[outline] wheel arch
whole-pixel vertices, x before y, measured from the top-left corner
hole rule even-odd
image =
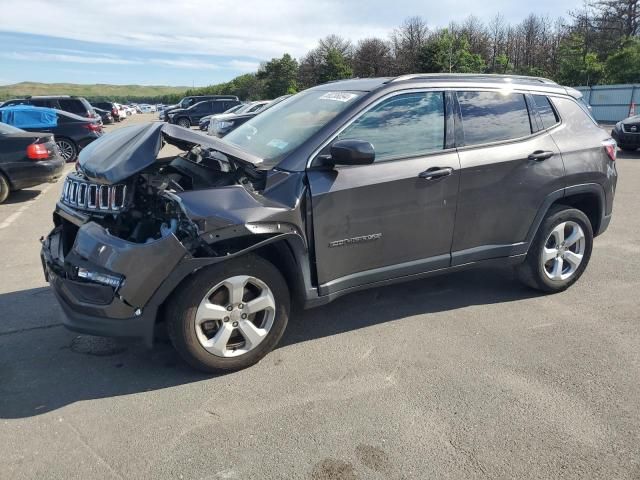
[[[305,240],[297,233],[290,232],[279,234],[257,241],[253,244],[236,252],[221,256],[214,257],[194,258],[182,262],[166,280],[154,294],[149,304],[155,305],[158,310],[155,323],[163,321],[167,302],[171,301],[172,296],[195,274],[202,269],[251,253],[261,256],[272,263],[283,275],[291,293],[292,301],[303,301],[311,287],[311,277],[309,269],[308,253]]]
[[[526,240],[527,249],[532,242],[542,222],[549,211],[553,206],[560,205],[566,205],[582,211],[589,218],[595,237],[599,234],[603,223],[603,219],[605,212],[605,192],[603,186],[597,183],[589,183],[568,187],[551,193],[545,200],[534,220],[527,235]]]

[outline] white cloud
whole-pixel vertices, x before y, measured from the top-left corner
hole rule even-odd
[[[2,30],[114,44],[121,46],[190,56],[207,55],[266,60],[287,52],[299,58],[316,45],[318,39],[334,33],[355,41],[370,36],[385,37],[408,16],[420,15],[432,25],[445,26],[452,20],[458,21],[473,13],[486,20],[501,11],[509,21],[518,21],[531,11],[558,16],[566,14],[567,9],[579,6],[581,0],[540,0],[523,8],[522,4],[511,0],[488,0],[479,7],[476,0],[454,0],[438,4],[416,0],[275,0],[110,0],[106,2],[79,2],[75,0],[0,0],[0,11],[2,15]],[[40,21],[34,22],[32,17],[24,12],[36,12]]]
[[[149,60],[149,63],[157,65],[179,68],[185,68],[203,70],[218,70],[222,67],[216,64],[199,60],[181,60],[161,59],[155,58]]]
[[[96,55],[95,53],[87,53],[87,55],[80,55],[58,54],[48,53],[35,51],[33,52],[0,52],[0,58],[11,60],[19,60],[45,62],[59,62],[74,63],[97,64],[136,64],[140,61],[125,59],[109,55],[109,56]]]

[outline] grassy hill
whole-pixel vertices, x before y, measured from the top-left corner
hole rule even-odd
[[[74,95],[96,100],[107,99],[116,101],[133,100],[167,100],[183,96],[188,87],[155,86],[137,85],[123,85],[95,84],[89,85],[65,83],[55,83],[51,84],[31,82],[23,82],[10,85],[0,85],[0,100],[31,95]]]

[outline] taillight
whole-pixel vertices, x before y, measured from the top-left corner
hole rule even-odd
[[[615,161],[617,156],[617,145],[615,141],[613,140],[609,140],[604,142],[603,143],[603,147],[604,147],[607,154],[611,161]]]
[[[95,123],[88,123],[90,124],[86,124],[85,127],[86,128],[91,131],[98,132],[99,132],[103,129],[102,128],[99,124]]]
[[[41,160],[49,158],[49,152],[45,144],[32,144],[27,147],[26,155],[29,159],[34,160]]]

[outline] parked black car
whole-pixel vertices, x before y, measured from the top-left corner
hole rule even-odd
[[[615,143],[590,117],[577,91],[537,77],[433,74],[335,82],[308,89],[254,117],[221,140],[163,123],[137,125],[106,136],[81,153],[78,172],[69,175],[54,214],[55,228],[44,242],[42,251],[44,270],[66,315],[63,323],[70,329],[92,334],[141,337],[151,344],[156,323],[164,321],[174,346],[191,365],[206,371],[235,370],[255,363],[273,349],[285,330],[292,301],[311,308],[358,290],[483,265],[515,265],[524,283],[548,294],[565,290],[580,278],[590,259],[594,237],[608,229],[617,181]],[[187,151],[182,156],[156,161],[163,140]]]
[[[10,192],[57,180],[61,176],[64,165],[64,161],[59,154],[58,149],[51,134],[28,132],[0,122],[0,204],[8,198]]]
[[[60,151],[60,154],[65,161],[70,162],[75,161],[79,151],[98,138],[102,135],[102,122],[98,119],[90,119],[78,116],[71,113],[58,110],[38,107],[25,107],[31,109],[37,118],[38,110],[48,112],[52,112],[56,118],[56,122],[55,126],[20,126],[23,130],[28,131],[49,133],[55,135],[55,141]],[[7,111],[12,108],[3,106],[0,110],[0,121],[7,122]]]
[[[163,111],[159,115],[160,120],[164,120],[167,121],[169,117],[168,114],[174,110],[181,109],[186,109],[200,102],[210,100],[234,100],[239,103],[238,97],[234,95],[203,95],[199,96],[189,96],[182,98],[178,104],[172,105],[165,107]]]
[[[625,151],[633,151],[640,148],[640,115],[635,115],[617,123],[611,133],[612,137],[614,138],[621,149]]]
[[[2,104],[2,108],[13,105],[29,105],[57,109],[84,117],[89,118],[99,118],[99,116],[94,110],[90,103],[84,97],[57,95],[59,96],[30,96],[20,99],[15,99],[9,100]]]
[[[111,113],[112,112],[96,107],[93,108],[100,117],[103,124],[110,124],[114,123],[114,118]]]
[[[250,109],[241,112],[228,115],[221,115],[216,117],[213,123],[210,123],[208,131],[208,135],[223,137],[257,115],[276,105],[287,98],[288,98],[292,95],[284,95],[273,100],[265,104],[261,102],[263,104],[257,108]]]
[[[240,103],[238,100],[230,100],[232,99],[222,100],[217,99],[215,100],[207,100],[199,102],[186,109],[175,109],[168,113],[168,122],[179,125],[183,127],[188,128],[193,125],[198,125],[201,118],[205,116],[219,114]]]
[[[97,108],[108,111],[112,114],[113,120],[118,122],[121,120],[120,118],[118,106],[113,102],[95,102],[91,104],[95,110]]]

